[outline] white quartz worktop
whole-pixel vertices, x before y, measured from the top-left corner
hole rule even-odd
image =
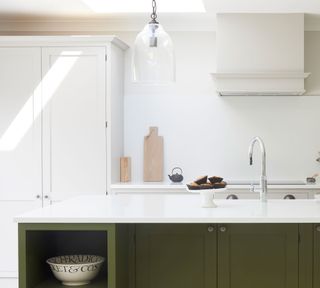
[[[20,223],[320,223],[320,203],[316,200],[271,200],[265,204],[261,204],[259,200],[216,200],[217,208],[200,208],[200,195],[191,193],[188,195],[121,195],[99,196],[84,196],[71,199],[65,201],[54,205],[38,209],[16,217],[15,220]]]

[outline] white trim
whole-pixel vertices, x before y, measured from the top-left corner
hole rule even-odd
[[[212,76],[217,79],[304,79],[308,77],[311,73],[297,72],[293,72],[287,71],[289,72],[252,72],[248,73],[244,72],[217,72],[211,73]]]
[[[216,83],[216,90],[220,96],[301,96],[306,92],[304,88],[304,79],[308,77],[311,73],[307,73],[298,71],[282,71],[268,72],[255,71],[251,72],[220,72],[210,73]]]
[[[81,35],[75,35],[73,36],[0,36],[0,46],[20,46],[29,47],[27,46],[36,47],[42,47],[51,46],[49,47],[58,46],[75,46],[75,45],[84,47],[89,46],[106,46],[110,43],[115,45],[124,50],[128,48],[129,46],[117,37],[113,35],[103,36]]]
[[[235,91],[227,90],[219,90],[217,89],[218,94],[221,96],[301,96],[307,91],[303,90],[282,90],[284,91],[276,90],[272,91],[268,90],[263,90],[259,91],[255,90],[249,91],[251,90],[233,90]]]
[[[0,271],[0,278],[18,278],[18,271]]]

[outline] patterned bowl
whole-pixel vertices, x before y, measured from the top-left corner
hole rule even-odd
[[[62,282],[63,285],[72,286],[76,286],[85,285],[89,283],[93,279],[97,276],[104,261],[106,261],[104,257],[93,255],[67,255],[63,256],[59,256],[50,258],[46,261],[49,265],[55,277]]]

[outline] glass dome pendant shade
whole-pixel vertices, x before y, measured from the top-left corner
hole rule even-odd
[[[137,36],[135,40],[133,55],[133,81],[136,82],[150,84],[164,84],[176,81],[175,80],[175,60],[173,43],[170,37],[156,20],[157,16],[156,11],[156,1],[152,0],[153,12],[151,15],[151,20]]]

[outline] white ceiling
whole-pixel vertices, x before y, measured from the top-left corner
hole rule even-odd
[[[135,12],[147,12],[151,10],[151,0],[0,0],[0,14],[4,16],[27,17],[27,16],[52,17],[92,17],[104,15],[105,16],[113,16],[111,14],[118,11],[123,12],[126,10],[135,10]],[[203,2],[206,10],[209,14],[220,12],[300,12],[316,14],[320,12],[320,0],[202,0],[158,0],[157,3],[159,12],[163,11],[180,12],[191,12],[193,7],[199,10],[199,3]],[[101,13],[98,12],[101,7]]]
[[[101,21],[126,22],[140,27],[142,23],[147,22],[151,9],[151,0],[0,0],[0,21],[35,21],[44,20],[48,21],[66,19],[70,20],[74,19]],[[169,29],[174,29],[179,26],[180,28],[185,26],[187,30],[191,28],[209,30],[214,29],[215,17],[216,13],[227,12],[287,13],[294,12],[298,12],[307,13],[307,25],[313,31],[312,26],[320,27],[320,0],[157,0],[159,21],[163,24],[170,26]],[[206,12],[200,13],[203,9],[202,1]],[[191,12],[197,10],[196,14]],[[131,11],[140,13],[129,13]]]

